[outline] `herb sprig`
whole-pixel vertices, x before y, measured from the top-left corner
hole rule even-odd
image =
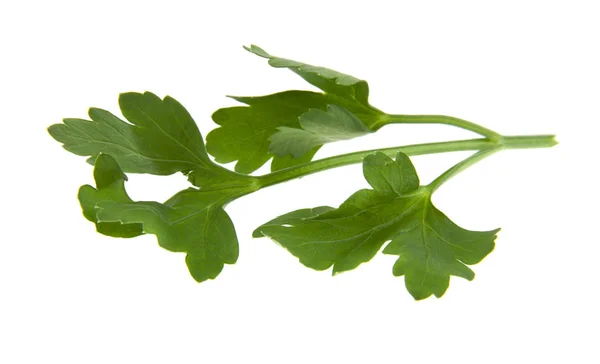
[[[154,233],[163,249],[186,253],[186,263],[193,278],[199,282],[216,278],[226,264],[235,264],[239,251],[234,225],[224,209],[229,202],[263,188],[321,171],[351,164],[362,163],[364,176],[372,188],[357,191],[337,208],[323,206],[290,212],[265,223],[255,230],[253,237],[269,237],[285,248],[306,266],[318,270],[332,269],[333,274],[354,269],[369,260],[383,248],[383,253],[399,256],[392,274],[405,277],[406,288],[414,298],[441,297],[447,289],[452,275],[472,280],[475,274],[468,266],[478,263],[493,250],[497,229],[489,231],[471,231],[458,226],[432,204],[431,195],[450,178],[488,156],[504,149],[546,148],[556,145],[553,135],[505,136],[466,120],[440,115],[406,115],[386,114],[368,103],[369,88],[366,81],[328,69],[273,56],[254,45],[246,50],[268,59],[270,66],[289,69],[320,89],[322,93],[292,90],[260,97],[233,97],[247,105],[218,109],[212,119],[221,126],[208,134],[206,145],[193,119],[182,105],[169,96],[162,99],[149,92],[120,94],[119,104],[124,120],[102,109],[89,108],[90,120],[64,119],[62,123],[50,126],[49,133],[70,152],[83,156],[94,166],[95,186],[81,186],[78,196],[85,217],[96,224],[97,231],[108,236],[127,238]],[[360,137],[393,123],[435,123],[451,125],[478,133],[483,138],[411,145],[357,152],[311,161],[319,148],[326,143]],[[173,174],[184,173],[193,186],[179,192],[163,203],[152,201],[133,201],[125,191],[126,173]],[[422,186],[409,156],[453,151],[477,151],[473,155],[458,163],[427,185]],[[272,158],[271,173],[261,176],[248,175]],[[234,172],[216,164],[237,161]]]

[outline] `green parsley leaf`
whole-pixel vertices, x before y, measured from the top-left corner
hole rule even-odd
[[[121,94],[119,98],[119,105],[122,113],[129,122],[125,122],[108,111],[96,108],[89,108],[90,121],[81,119],[64,119],[62,124],[56,124],[49,127],[50,135],[62,144],[66,150],[81,156],[90,156],[88,161],[92,164],[100,153],[109,154],[115,158],[124,171],[134,173],[148,173],[160,175],[167,175],[182,171],[189,171],[195,168],[212,164],[206,153],[201,135],[194,121],[185,108],[173,98],[167,96],[163,100],[148,91],[143,94],[130,92]]]
[[[280,157],[290,154],[297,158],[301,157],[316,147],[319,147],[326,143],[349,139],[365,135],[371,132],[357,117],[346,109],[336,105],[327,105],[327,111],[323,111],[319,109],[312,109],[300,115],[299,121],[302,129],[286,127],[279,127],[278,132],[271,136],[270,152]]]
[[[126,173],[147,173],[161,175],[167,175],[179,172],[186,173],[191,183],[199,187],[234,185],[247,185],[251,182],[249,177],[234,173],[212,162],[208,156],[203,139],[194,121],[185,108],[174,99],[168,96],[162,100],[151,92],[139,93],[130,92],[119,95],[119,103],[121,111],[129,123],[105,110],[90,107],[89,114],[91,121],[80,119],[64,119],[63,123],[50,126],[48,130],[52,137],[63,144],[65,149],[77,155],[90,156],[88,162],[92,164],[100,153],[110,154]]]
[[[251,173],[272,158],[271,170],[274,171],[310,161],[321,145],[327,142],[352,138],[358,136],[351,133],[344,137],[341,129],[333,141],[325,136],[321,143],[316,143],[317,138],[312,139],[314,146],[309,149],[304,148],[304,152],[301,156],[299,148],[293,156],[285,150],[279,150],[278,146],[285,140],[298,144],[296,135],[287,128],[302,129],[299,119],[307,111],[312,118],[311,109],[319,109],[325,111],[329,104],[344,108],[362,123],[365,132],[376,130],[376,126],[385,114],[368,103],[368,85],[365,81],[328,69],[272,56],[255,45],[245,48],[250,52],[269,59],[269,64],[275,67],[289,68],[313,85],[321,89],[324,93],[318,93],[307,91],[288,91],[260,97],[232,97],[249,106],[238,106],[220,109],[213,114],[213,120],[221,126],[207,134],[207,150],[220,163],[237,162],[235,170],[240,173]],[[273,134],[279,134],[273,144],[271,142]],[[287,134],[277,130],[283,127]],[[301,138],[308,134],[300,133]]]
[[[234,187],[217,189],[199,190],[191,188],[179,192],[163,204],[152,201],[131,201],[124,188],[126,178],[115,159],[106,154],[101,154],[96,157],[94,172],[96,187],[86,185],[81,187],[78,195],[84,214],[88,220],[96,223],[98,232],[111,236],[131,237],[146,233],[155,234],[161,247],[174,252],[185,252],[188,269],[195,280],[199,282],[216,278],[223,269],[224,264],[234,264],[238,256],[238,243],[234,227],[229,217],[223,208],[229,201],[249,192],[243,187]]]
[[[393,269],[394,276],[405,276],[405,283],[408,291],[417,301],[431,296],[442,297],[449,285],[449,277],[453,275],[472,280],[475,274],[466,266],[477,263],[493,250],[497,229],[489,231],[470,231],[457,226],[431,203],[431,190],[426,186],[419,187],[419,180],[410,159],[404,153],[398,153],[395,161],[380,152],[368,156],[364,159],[363,170],[365,177],[373,189],[362,189],[351,196],[338,208],[323,207],[295,211],[277,218],[261,226],[254,232],[254,236],[266,236],[279,243],[308,267],[318,270],[324,270],[333,266],[333,274],[353,269],[370,260],[387,241],[391,241],[384,249],[382,253],[400,255]]]
[[[120,111],[130,123],[125,122],[106,110],[90,108],[89,113],[91,121],[79,119],[64,119],[62,124],[52,125],[49,129],[50,134],[58,141],[62,143],[65,149],[77,155],[90,156],[89,162],[92,163],[100,153],[107,153],[114,157],[126,172],[166,175],[181,171],[188,171],[210,162],[204,150],[204,143],[195,123],[184,107],[174,99],[167,96],[162,100],[150,92],[143,93],[122,93],[119,98]]]
[[[213,121],[221,126],[208,133],[207,138],[207,150],[220,163],[228,163],[236,161],[235,172],[248,174],[256,170],[273,157],[269,152],[270,137],[277,132],[278,127],[283,126],[300,129],[299,116],[311,108],[326,108],[328,101],[325,95],[306,91],[287,91],[281,93],[260,97],[234,97],[234,99],[247,105],[219,109],[212,115]],[[294,165],[310,161],[318,149],[318,146],[301,159],[296,161],[291,158],[284,158],[274,157],[272,164],[272,170],[281,169]]]
[[[130,238],[143,234],[143,226],[137,223],[127,224],[126,225],[116,222],[99,222],[96,216],[96,202],[105,200],[122,203],[128,203],[133,202],[125,191],[124,182],[128,179],[113,158],[104,154],[100,154],[96,159],[94,169],[94,177],[97,189],[87,186],[81,187],[78,194],[79,201],[86,219],[95,223],[97,231],[102,234],[114,237]]]
[[[261,48],[255,45],[248,47],[243,47],[248,51],[268,60],[269,65],[276,68],[288,68],[300,76],[305,80],[311,84],[327,93],[335,95],[345,99],[349,99],[354,100],[367,108],[369,107],[368,99],[369,93],[369,88],[367,82],[358,78],[326,68],[309,65],[304,63],[274,56],[269,54]]]

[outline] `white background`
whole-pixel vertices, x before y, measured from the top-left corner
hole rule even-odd
[[[285,363],[599,363],[600,285],[598,222],[598,176],[599,16],[595,1],[343,1],[159,1],[4,1],[0,7],[1,193],[3,217],[0,244],[0,363]],[[198,284],[189,276],[182,256],[159,248],[153,235],[124,240],[100,236],[82,216],[75,193],[80,185],[93,182],[91,167],[81,158],[65,152],[45,131],[64,117],[85,117],[89,105],[118,112],[117,99],[119,92],[147,90],[177,98],[191,111],[204,135],[214,127],[209,115],[217,108],[235,104],[224,95],[260,95],[288,89],[312,89],[291,71],[271,69],[264,60],[245,52],[241,46],[255,43],[273,54],[331,68],[369,80],[372,104],[390,113],[441,113],[469,119],[505,134],[556,134],[560,144],[553,149],[508,151],[493,156],[452,180],[437,192],[434,202],[462,227],[480,230],[502,227],[495,251],[474,269],[478,277],[471,283],[454,277],[445,297],[417,302],[405,291],[403,280],[390,274],[394,257],[381,255],[356,270],[331,278],[329,272],[312,272],[269,239],[251,239],[251,230],[282,212],[325,204],[336,206],[354,191],[366,186],[359,166],[341,168],[270,188],[231,203],[227,209],[236,225],[241,250],[238,264],[226,267],[217,280]],[[357,150],[430,141],[470,138],[471,134],[445,126],[391,126],[372,136],[324,147],[319,157]],[[134,199],[163,200],[187,184],[183,176],[133,176],[127,186]],[[414,157],[422,182],[427,182],[469,153]]]

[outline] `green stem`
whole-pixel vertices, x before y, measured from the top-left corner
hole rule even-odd
[[[486,139],[476,139],[431,143],[395,147],[357,152],[326,158],[292,167],[257,177],[260,188],[280,183],[307,175],[330,169],[362,162],[364,157],[375,152],[382,152],[391,157],[395,156],[399,151],[411,156],[427,154],[461,151],[478,150],[486,150],[491,148],[500,147],[505,149],[542,148],[555,146],[556,142],[553,135],[535,135],[533,136],[510,136],[500,137],[497,141]]]
[[[454,126],[479,134],[491,140],[497,140],[501,138],[501,135],[494,131],[469,121],[454,117],[442,115],[407,115],[387,114],[379,123],[374,126],[375,130],[377,130],[382,127],[389,124],[442,124]]]
[[[436,190],[443,184],[456,175],[473,165],[489,156],[505,148],[501,145],[489,147],[478,152],[458,163],[443,173],[439,176],[427,186],[431,194]]]
[[[535,135],[533,136],[502,136],[498,141],[498,143],[503,145],[507,149],[524,149],[541,148],[545,148],[554,146],[559,143],[555,139],[555,135]]]

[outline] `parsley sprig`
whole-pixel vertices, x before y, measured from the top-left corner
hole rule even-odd
[[[294,211],[275,218],[255,229],[254,237],[269,237],[285,248],[306,266],[318,270],[332,269],[333,274],[354,269],[369,260],[383,248],[383,253],[399,256],[393,267],[393,275],[403,276],[409,293],[416,299],[443,295],[449,286],[450,275],[472,280],[475,276],[469,266],[479,262],[492,251],[498,230],[472,231],[459,227],[433,205],[431,197],[447,180],[490,155],[505,149],[547,148],[556,145],[553,135],[505,136],[465,120],[443,115],[406,115],[386,114],[368,103],[369,88],[366,81],[328,69],[273,56],[254,45],[246,50],[267,59],[272,67],[289,69],[320,89],[322,93],[292,90],[260,97],[233,97],[245,105],[219,109],[212,116],[220,126],[208,134],[206,144],[192,117],[181,104],[171,97],[160,98],[149,92],[120,94],[119,107],[125,120],[105,110],[90,107],[88,119],[64,119],[62,123],[50,126],[49,133],[68,151],[83,156],[94,166],[95,186],[85,185],[80,188],[78,196],[85,217],[96,225],[97,231],[108,236],[127,238],[154,233],[163,249],[186,254],[185,261],[193,278],[199,282],[216,278],[226,264],[235,264],[239,253],[237,235],[225,208],[229,202],[263,188],[314,173],[351,164],[362,163],[364,176],[372,188],[357,191],[338,207],[321,206]],[[326,143],[360,137],[393,123],[435,123],[452,125],[480,134],[482,138],[410,145],[357,152],[311,161],[319,148]],[[128,173],[146,173],[160,175],[184,173],[192,185],[164,202],[131,200],[125,188]],[[449,152],[474,151],[472,155],[449,169],[427,185],[421,185],[409,156]],[[248,175],[271,159],[272,172],[261,176]],[[237,161],[234,172],[217,164]]]

